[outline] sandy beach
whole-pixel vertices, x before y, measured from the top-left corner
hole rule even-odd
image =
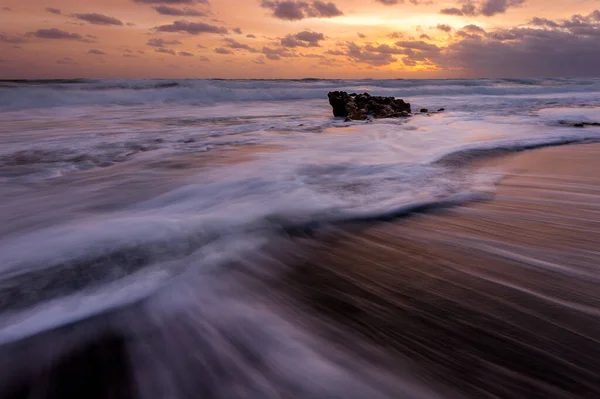
[[[506,173],[493,200],[382,224],[356,232],[350,232],[320,245],[317,254],[290,275],[289,282],[303,303],[325,315],[335,326],[329,332],[332,342],[357,348],[359,342],[367,341],[402,360],[412,362],[422,379],[440,381],[466,396],[485,398],[591,398],[600,396],[600,383],[596,374],[600,364],[600,277],[598,273],[600,232],[600,145],[591,144],[565,146],[528,151],[480,163],[475,167],[498,168]],[[336,340],[337,328],[354,331],[356,340]]]

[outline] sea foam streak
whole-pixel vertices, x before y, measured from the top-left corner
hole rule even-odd
[[[239,321],[269,343],[263,348],[296,348],[308,365],[318,365],[343,381],[336,385],[321,381],[320,392],[349,393],[341,387],[353,377],[334,363],[315,354],[312,339],[295,330],[296,340],[285,341],[291,327],[266,304],[256,304],[255,320],[269,320],[261,332],[261,324],[247,319],[248,305],[243,303],[250,287],[230,292],[229,287],[246,284],[231,277],[220,279],[235,264],[265,278],[277,272],[277,259],[264,251],[279,242],[282,248],[294,248],[296,238],[309,236],[326,228],[389,220],[489,197],[501,175],[495,170],[474,170],[469,164],[481,158],[547,146],[600,141],[600,127],[573,128],[575,122],[600,122],[600,79],[527,79],[523,80],[379,81],[306,80],[302,81],[219,81],[215,80],[141,81],[0,82],[0,182],[3,194],[0,203],[0,343],[14,342],[42,331],[136,303],[158,320],[167,319],[174,308],[186,315],[185,328],[197,329],[189,339],[207,344],[198,332],[206,329],[228,335]],[[397,96],[411,102],[414,108],[447,109],[443,112],[416,115],[411,118],[346,123],[332,117],[325,94],[333,89]],[[364,378],[357,383],[356,397],[377,396]],[[264,394],[269,390],[267,382],[256,390]],[[220,321],[218,315],[227,315],[227,322]],[[271,363],[282,367],[279,357]]]

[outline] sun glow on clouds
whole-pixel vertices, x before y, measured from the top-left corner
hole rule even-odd
[[[419,26],[434,27],[440,24],[446,24],[456,28],[464,26],[466,21],[469,23],[467,19],[450,16],[431,13],[432,14],[416,14],[403,16],[394,15],[394,12],[389,15],[355,15],[343,16],[333,19],[327,21],[327,23],[334,24],[348,25],[357,27],[366,26],[377,26],[396,29],[406,30]]]
[[[547,74],[559,74],[549,66],[558,65],[570,75],[572,66],[560,62],[563,52],[566,59],[587,59],[582,65],[597,65],[595,54],[600,54],[600,22],[592,12],[600,6],[590,1],[573,2],[566,11],[563,3],[556,0],[496,1],[492,4],[516,4],[489,17],[476,9],[472,14],[461,11],[464,0],[449,0],[426,2],[401,1],[388,5],[376,0],[261,0],[161,1],[169,6],[171,15],[156,11],[159,0],[28,0],[26,7],[21,0],[4,0],[5,10],[0,9],[1,78],[80,77],[136,78],[177,77],[228,78],[297,78],[306,77],[353,78],[485,76],[510,73],[517,76],[528,65],[536,72],[547,67]],[[530,64],[521,62],[521,55],[545,46],[554,51],[532,54]],[[552,25],[530,26],[534,18],[545,19]],[[577,14],[581,19],[566,25],[562,22]],[[490,0],[472,0],[479,7]],[[537,61],[558,54],[551,62]],[[441,9],[454,9],[453,14],[442,13]],[[107,24],[102,22],[119,20],[122,24]]]

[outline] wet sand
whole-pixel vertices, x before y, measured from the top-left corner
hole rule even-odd
[[[556,147],[524,152],[479,163],[473,167],[498,167],[507,172],[493,200],[382,224],[363,230],[343,233],[340,237],[318,244],[313,256],[289,275],[286,287],[295,292],[300,302],[327,319],[315,318],[314,322],[333,343],[355,350],[363,342],[369,342],[397,360],[410,362],[422,380],[448,385],[450,389],[472,398],[600,398],[600,199],[600,145],[590,144]],[[354,338],[340,338],[340,331],[351,332]]]
[[[310,237],[294,237],[271,254],[256,254],[258,259],[241,259],[235,267],[190,281],[187,308],[158,317],[142,302],[0,347],[0,398],[92,398],[177,397],[230,398],[278,397],[487,398],[600,398],[600,252],[600,175],[600,144],[546,148],[475,163],[472,168],[499,168],[507,173],[493,200],[371,225],[342,230],[331,228]],[[250,309],[268,308],[311,337],[307,341],[323,359],[335,359],[354,379],[341,379],[341,389],[329,394],[309,376],[300,358],[287,359],[285,344],[278,335],[270,342],[272,326],[248,315],[243,318],[231,313],[232,309],[247,315],[240,302]],[[397,389],[392,381],[429,388],[410,395]],[[283,356],[297,367],[278,368],[274,355]]]

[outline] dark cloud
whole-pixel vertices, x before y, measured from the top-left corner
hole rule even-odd
[[[560,26],[557,22],[544,18],[542,18],[534,17],[530,23],[531,24],[537,26],[544,26],[552,28],[556,28]]]
[[[249,38],[253,38],[253,39],[257,37],[253,34],[247,34],[246,37]]]
[[[294,48],[297,47],[320,47],[319,42],[325,40],[324,34],[315,32],[307,31],[303,31],[296,34],[291,34],[284,37],[281,41],[281,45],[284,47]]]
[[[226,43],[226,47],[233,49],[239,49],[248,51],[253,53],[257,53],[259,51],[258,50],[246,44],[241,43],[235,40],[230,38],[223,39]]]
[[[468,25],[457,33],[457,40],[433,58],[439,67],[447,69],[459,69],[467,76],[498,77],[517,77],[540,76],[554,77],[567,76],[598,76],[598,66],[600,62],[600,21],[598,12],[593,12],[586,16],[576,15],[568,19],[552,21],[539,18],[531,21],[529,27],[519,27],[507,29],[499,29],[487,32],[474,25]]]
[[[161,47],[162,48],[157,48],[156,47],[155,52],[167,54],[175,56],[176,54],[175,50],[170,49]]]
[[[452,31],[452,27],[450,25],[444,24],[438,24],[437,27],[437,29],[448,33]]]
[[[18,35],[11,35],[3,33],[0,33],[0,42],[3,42],[13,44],[19,44],[24,43],[27,41],[25,37]]]
[[[253,62],[257,64],[262,65],[266,63],[265,57],[263,56],[259,56],[258,58],[253,61]]]
[[[274,0],[276,1],[262,0],[261,7],[269,9],[272,11],[272,16],[279,19],[292,21],[305,19],[306,18],[330,18],[343,15],[343,12],[332,2],[326,2],[315,0],[310,3],[302,1],[288,0],[284,1]]]
[[[385,44],[374,46],[376,45],[369,44],[364,47],[364,50],[374,53],[394,54],[398,55],[399,54],[404,54],[405,50],[399,48],[395,48]]]
[[[97,55],[105,55],[106,53],[100,50],[96,49],[91,49],[87,52],[90,54]]]
[[[160,32],[174,32],[185,33],[194,35],[198,35],[204,33],[223,34],[227,34],[228,30],[224,27],[221,27],[201,22],[190,22],[183,20],[174,21],[172,24],[158,26],[153,29]]]
[[[454,7],[450,8],[446,8],[441,10],[440,11],[441,14],[450,15],[461,16],[465,14],[461,11],[461,9]]]
[[[261,51],[266,57],[267,58],[271,60],[279,60],[282,58],[294,57],[297,55],[285,48],[281,47],[279,48],[263,47],[262,51]]]
[[[477,3],[470,0],[461,0],[462,5],[460,8],[456,7],[447,8],[440,10],[440,13],[448,15],[463,16],[474,16],[481,15],[490,17],[499,14],[504,13],[511,7],[517,7],[523,5],[527,0],[481,0]]]
[[[399,39],[405,36],[404,35],[402,32],[393,32],[389,34],[386,36],[392,39]]]
[[[431,37],[429,35],[425,34],[422,34],[418,37],[422,40],[431,40]]]
[[[190,57],[194,56],[194,54],[186,51],[180,51],[178,54],[181,56]]]
[[[485,34],[486,32],[484,29],[476,25],[472,24],[471,24],[463,27],[462,30],[469,33],[476,33]]]
[[[415,50],[430,51],[440,51],[439,47],[433,44],[427,43],[423,41],[400,41],[395,43],[396,46]]]
[[[313,5],[315,12],[312,16],[329,18],[343,15],[343,13],[334,3],[330,2],[326,3],[321,1],[315,0],[317,1],[313,1]]]
[[[387,49],[389,46],[382,45],[385,47],[377,48],[370,45],[363,48],[353,42],[347,42],[344,54],[355,62],[368,64],[374,66],[382,66],[392,64],[398,60],[389,52],[381,52],[380,49]]]
[[[3,7],[3,11],[10,12],[12,11],[12,9],[8,7]]]
[[[357,32],[357,36],[362,39],[366,38],[367,37],[366,35],[359,32]]]
[[[500,13],[504,13],[510,7],[516,7],[522,5],[527,0],[484,0],[481,4],[479,9],[481,14],[485,16],[492,16]]]
[[[187,7],[182,9],[165,5],[162,5],[153,7],[159,14],[173,16],[184,16],[199,17],[203,17],[207,16],[207,13],[203,11]]]
[[[52,39],[69,40],[73,40],[84,41],[88,42],[91,40],[86,39],[82,36],[76,33],[72,33],[68,32],[55,28],[48,29],[40,29],[34,32],[30,32],[28,35],[44,39]]]
[[[160,38],[151,38],[146,44],[146,45],[154,47],[164,47],[170,45],[179,45],[183,43],[177,40],[167,40]]]
[[[122,26],[123,22],[116,18],[97,13],[88,13],[84,14],[74,14],[73,16],[78,19],[95,25],[111,25]]]
[[[239,28],[236,28],[232,29],[232,31],[238,34],[242,34],[242,32],[241,28],[237,27]]]
[[[220,54],[227,55],[234,54],[232,51],[222,47],[218,47],[220,48],[215,48],[214,51],[215,53]]]
[[[44,9],[46,10],[44,11],[48,11],[47,12],[59,15],[62,13],[60,9],[49,7],[48,7]]]

